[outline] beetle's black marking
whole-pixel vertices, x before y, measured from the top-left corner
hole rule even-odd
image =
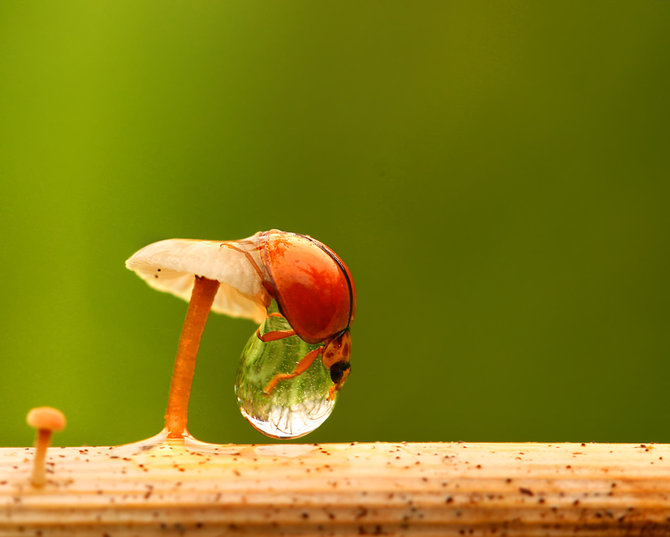
[[[351,366],[349,362],[339,361],[332,365],[330,369],[330,373],[331,379],[333,383],[338,384],[341,380],[345,371],[350,370]]]

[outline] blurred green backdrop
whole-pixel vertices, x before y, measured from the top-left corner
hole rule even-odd
[[[669,173],[670,3],[657,1],[481,2],[259,2],[15,1],[0,2],[0,275],[4,284],[0,312],[0,445],[30,445],[33,437],[23,418],[32,405],[55,405],[66,412],[70,427],[56,438],[58,445],[126,443],[146,437],[161,429],[170,373],[186,303],[152,290],[123,266],[126,258],[148,242],[171,237],[235,239],[272,227],[309,234],[331,246],[348,263],[357,284],[359,309],[353,329],[353,372],[328,423],[302,441],[403,440],[670,441],[665,409],[670,401]],[[240,417],[232,390],[239,354],[255,327],[252,322],[213,315],[206,327],[191,404],[191,431],[211,442],[266,442]]]

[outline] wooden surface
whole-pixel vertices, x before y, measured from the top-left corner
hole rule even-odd
[[[94,535],[101,536],[154,535],[366,535],[599,535],[670,535],[670,446],[649,444],[520,444],[402,443],[254,445],[213,445],[175,441],[169,444],[155,440],[128,446],[51,448],[48,455],[48,483],[42,490],[29,485],[33,448],[0,448],[0,535]]]

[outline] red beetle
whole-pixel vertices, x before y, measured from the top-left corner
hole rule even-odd
[[[270,297],[276,301],[280,312],[271,316],[283,316],[293,329],[260,333],[260,327],[256,334],[264,342],[273,341],[296,335],[308,343],[322,343],[319,347],[311,351],[300,360],[292,372],[277,374],[263,389],[268,395],[280,381],[296,377],[308,369],[317,357],[322,356],[322,364],[329,369],[331,378],[334,384],[329,391],[329,400],[342,387],[350,372],[351,339],[349,330],[355,314],[356,298],[353,280],[348,269],[341,259],[328,247],[309,236],[275,230],[270,230],[241,241],[230,241],[222,244],[245,254],[262,280],[263,286]]]

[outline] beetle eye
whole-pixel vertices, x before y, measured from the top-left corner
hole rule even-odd
[[[345,371],[350,370],[351,366],[349,362],[339,361],[332,365],[330,369],[330,373],[331,379],[333,383],[338,384],[341,380]]]

